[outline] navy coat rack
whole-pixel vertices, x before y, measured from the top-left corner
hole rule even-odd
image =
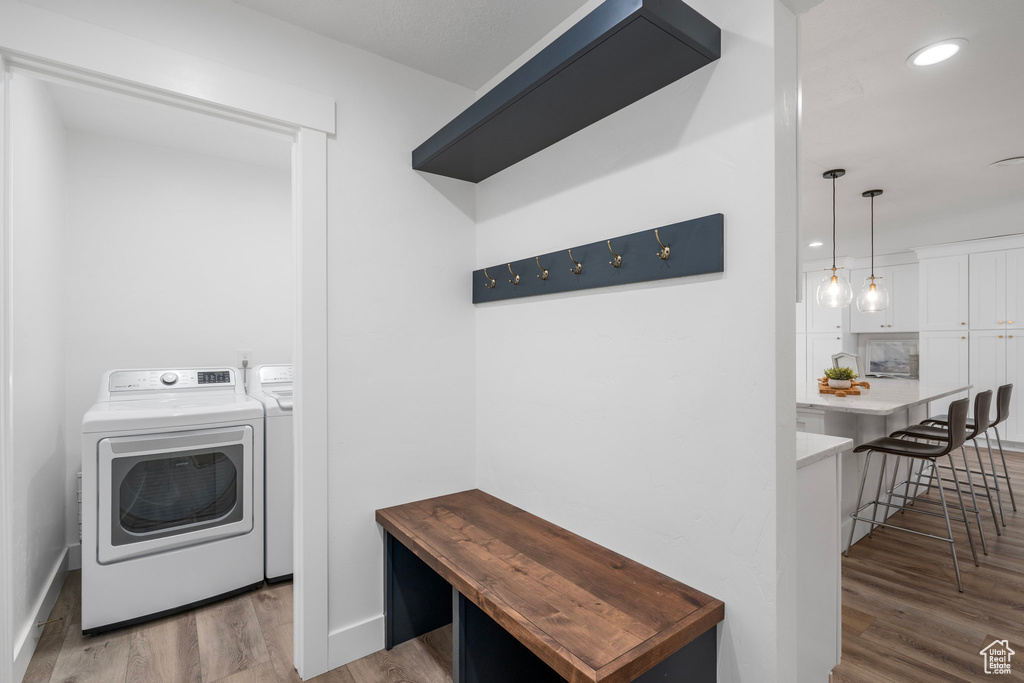
[[[724,271],[724,214],[714,214],[707,216],[511,262],[488,266],[473,273],[472,291],[474,304],[517,298],[658,280]]]

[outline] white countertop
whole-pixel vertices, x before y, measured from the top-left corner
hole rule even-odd
[[[917,380],[865,378],[871,384],[871,389],[861,389],[861,395],[838,398],[830,394],[819,394],[817,381],[797,386],[796,404],[798,409],[807,408],[872,415],[888,415],[944,397],[968,390],[973,385],[967,384],[948,384],[921,382]]]
[[[830,457],[836,456],[853,448],[854,444],[853,440],[848,438],[802,432],[796,432],[796,462],[798,470],[802,468]]]

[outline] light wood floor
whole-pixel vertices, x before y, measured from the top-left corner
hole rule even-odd
[[[983,517],[990,555],[979,555],[981,567],[973,566],[962,523],[954,528],[965,592],[958,593],[947,548],[943,543],[884,528],[857,544],[843,563],[843,663],[833,671],[833,683],[925,683],[987,680],[978,651],[993,640],[1007,638],[1018,653],[1012,676],[999,676],[1001,681],[1024,681],[1024,454],[1007,454],[1020,510],[1014,514],[1005,495],[1006,526],[1001,537],[996,537],[990,516]],[[70,573],[50,618],[65,619],[47,626],[30,665],[25,682],[70,682],[299,683],[292,665],[292,585],[273,586],[180,615],[91,638],[81,637],[79,616],[80,572]],[[451,628],[446,627],[386,652],[381,651],[313,680],[323,683],[449,683],[451,679]],[[942,520],[906,513],[901,523],[933,534],[945,531]]]
[[[833,683],[923,683],[997,680],[1024,681],[1024,454],[1006,453],[1019,512],[1012,512],[1005,489],[1002,496],[1006,525],[997,538],[986,499],[979,502],[990,555],[982,555],[977,531],[972,524],[981,567],[973,565],[963,522],[952,525],[965,593],[958,593],[947,543],[891,529],[879,529],[858,543],[842,561],[843,650],[842,664],[833,671]],[[1011,659],[1013,675],[985,675],[980,650],[996,639],[1008,639],[1017,656]],[[938,535],[945,535],[944,520],[906,512],[898,524]],[[974,449],[968,449],[969,459],[974,459]]]
[[[80,622],[80,571],[70,572],[49,619],[64,618],[46,627],[26,674],[25,683],[216,683],[300,683],[292,664],[292,584],[276,584],[186,613],[92,637],[82,637]],[[379,652],[311,680],[323,683],[451,683],[451,629],[450,625],[394,648],[391,652]]]

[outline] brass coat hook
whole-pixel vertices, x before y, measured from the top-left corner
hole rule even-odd
[[[613,256],[613,260],[608,263],[616,268],[621,267],[622,263],[622,257],[620,254],[616,254],[611,245],[610,240],[608,240],[607,243],[609,250]]]
[[[572,255],[571,248],[568,252],[570,258],[574,264],[574,268],[571,268],[571,274],[578,275],[582,274],[583,264],[575,260]]]
[[[511,263],[507,264],[509,272],[513,275],[513,279],[508,282],[516,287],[520,282],[520,276],[514,272],[511,268]]]
[[[488,282],[485,282],[485,287],[492,289],[495,288],[496,284],[494,279],[490,277],[485,268],[484,267],[483,272]]]
[[[541,270],[541,274],[537,274],[539,275],[535,276],[542,280],[547,280],[549,273],[547,269],[543,268],[539,262],[539,257],[535,257],[535,260],[539,269]]]
[[[655,229],[655,235],[658,242],[661,248],[657,254],[660,259],[664,260],[668,260],[670,256],[670,247],[665,245],[661,242],[659,234],[657,229]]]

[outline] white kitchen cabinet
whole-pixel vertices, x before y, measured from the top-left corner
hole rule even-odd
[[[1015,329],[1024,332],[1024,249],[1012,249],[1006,251],[1006,302],[1007,330],[1011,332]]]
[[[832,271],[812,271],[805,274],[806,286],[805,298],[807,303],[806,314],[806,332],[810,334],[839,333],[843,328],[844,314],[850,308],[829,308],[821,306],[817,303],[816,296],[817,288],[822,279]],[[849,278],[848,274],[844,271],[837,271],[838,277]]]
[[[970,364],[969,381],[973,386],[971,390],[972,406],[973,408],[973,398],[978,392],[991,389],[994,394],[999,385],[1006,384],[1007,340],[1005,330],[971,330],[970,335]]]
[[[850,331],[854,333],[917,332],[920,317],[919,298],[919,273],[917,264],[903,264],[903,265],[875,267],[876,284],[885,288],[889,298],[889,304],[883,312],[860,312],[856,306],[856,298],[850,310]],[[859,294],[870,275],[870,269],[856,269],[851,271],[855,295]]]
[[[920,332],[934,331],[967,330],[969,318],[969,259],[967,253],[961,254],[921,259],[919,263],[919,306],[920,310],[919,327]]]
[[[1024,334],[1017,334],[1011,330],[1007,335],[1006,346],[1006,378],[1002,384],[1010,383],[1014,384],[1014,393],[1011,397],[1010,414],[1005,427],[1000,427],[1001,435],[1007,440],[1019,443],[1024,443],[1024,399],[1022,395],[1024,391]],[[997,393],[997,387],[993,387],[993,391]]]
[[[806,344],[807,370],[806,381],[813,381],[823,376],[824,369],[832,366],[832,355],[843,351],[842,335],[837,333],[825,333],[823,334],[808,334]]]
[[[966,330],[961,330],[933,332],[922,331],[919,336],[920,375],[921,381],[938,384],[966,384],[970,382],[970,339]],[[965,395],[957,395],[930,403],[929,415],[941,414],[947,411],[949,403],[958,398],[963,398]]]
[[[1000,385],[1013,383],[1016,390],[1024,380],[1024,335],[1004,330],[971,330],[970,368],[971,398],[980,391],[992,390],[994,401]],[[1004,426],[1000,426],[1001,437],[1005,440],[1015,442],[1024,442],[1024,414],[1023,403],[1018,393],[1011,399],[1010,414]],[[991,416],[995,417],[994,405]]]
[[[969,254],[969,269],[970,329],[975,330],[994,330],[1006,328],[1006,251],[993,251],[991,252],[975,253]]]

